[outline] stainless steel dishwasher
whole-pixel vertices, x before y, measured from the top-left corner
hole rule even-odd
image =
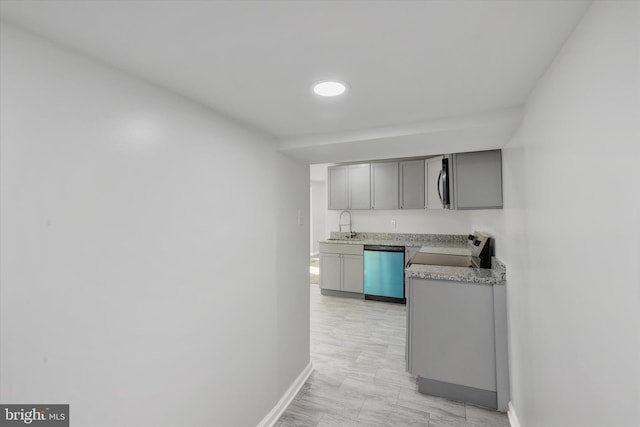
[[[405,251],[403,246],[392,246],[364,245],[364,289],[365,299],[399,303],[406,303],[404,285]]]

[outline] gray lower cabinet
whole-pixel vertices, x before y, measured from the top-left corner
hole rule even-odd
[[[320,287],[325,289],[342,290],[342,255],[331,253],[320,253]]]
[[[363,285],[363,245],[320,243],[320,288],[323,290],[330,290],[362,294],[364,290]]]
[[[503,207],[502,186],[502,173],[501,150],[490,150],[486,151],[452,154],[453,186],[453,207],[460,210],[471,209],[490,209]]]
[[[425,179],[424,160],[399,161],[400,191],[400,209],[423,209],[425,206]]]
[[[465,401],[483,406],[505,410],[508,399],[505,395],[505,374],[508,370],[503,352],[506,352],[506,328],[499,328],[507,307],[494,307],[494,301],[502,301],[503,285],[490,285],[451,281],[410,278],[407,291],[408,323],[407,363],[409,372],[418,376],[419,391],[452,399]],[[498,294],[494,296],[494,288],[498,288]]]
[[[364,293],[363,284],[363,255],[350,255],[342,254],[342,290],[347,292]]]
[[[381,163],[371,163],[371,205],[372,209],[398,209],[398,194],[399,190],[398,183],[398,162],[385,162]]]

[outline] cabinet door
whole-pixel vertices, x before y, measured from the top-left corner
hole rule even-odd
[[[342,255],[342,269],[343,273],[342,277],[343,281],[343,291],[362,293],[364,292],[363,287],[363,256],[351,255]]]
[[[348,165],[348,172],[349,204],[349,209],[371,209],[371,193],[370,182],[371,178],[370,173],[370,164],[361,164],[357,165]]]
[[[486,151],[454,154],[454,195],[456,209],[476,209],[503,208],[502,193],[501,150]]]
[[[324,289],[328,289],[341,290],[342,271],[341,264],[341,255],[337,254],[320,253],[320,287]]]
[[[492,286],[436,280],[429,280],[412,278],[410,283],[411,307],[411,331],[410,335],[411,373],[429,379],[491,391],[496,391],[496,369]]]
[[[426,201],[426,207],[429,209],[443,209],[443,205],[441,200],[442,188],[442,183],[440,179],[440,173],[442,169],[442,162],[443,156],[439,156],[425,160],[425,185],[426,193],[425,197]]]
[[[408,161],[400,162],[400,209],[423,209],[425,205],[424,168],[424,160]]]
[[[386,162],[384,163],[375,163],[371,164],[372,209],[398,209],[398,162]]]
[[[348,176],[347,174],[348,170],[347,166],[334,166],[328,168],[328,209],[348,209]]]

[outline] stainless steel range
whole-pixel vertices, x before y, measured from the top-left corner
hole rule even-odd
[[[417,254],[411,259],[410,264],[422,264],[482,268],[491,268],[492,240],[488,235],[480,232],[475,232],[468,236],[466,245],[456,246],[423,246]]]

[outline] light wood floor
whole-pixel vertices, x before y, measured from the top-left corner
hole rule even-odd
[[[319,257],[317,256],[311,256],[310,259],[310,283],[313,284],[319,284]]]
[[[405,371],[404,353],[405,349],[406,311],[405,305],[322,296],[317,285],[311,284],[311,356],[314,372],[275,426],[282,427],[368,426],[489,427],[509,427],[506,415],[457,402],[423,395],[417,392],[416,378]]]

